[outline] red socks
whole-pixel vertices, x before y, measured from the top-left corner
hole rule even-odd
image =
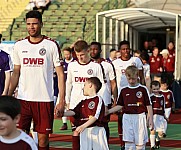
[[[80,150],[80,136],[72,136],[72,150]]]
[[[39,147],[38,145],[38,150],[49,150],[49,144],[45,147]]]

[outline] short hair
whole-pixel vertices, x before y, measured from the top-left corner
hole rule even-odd
[[[167,76],[165,76],[161,78],[161,84],[165,84],[169,85],[169,78],[168,80]]]
[[[29,18],[34,18],[38,19],[42,24],[42,15],[39,11],[35,10],[32,10],[27,13],[26,14],[26,20]]]
[[[149,59],[149,55],[147,53],[143,52],[140,54],[140,58],[143,60],[146,60],[148,63]]]
[[[21,106],[19,100],[14,97],[10,96],[0,96],[0,112],[1,112],[9,116],[14,120],[15,117],[19,114],[20,114],[21,110]]]
[[[160,82],[155,80],[151,82],[150,86],[152,89],[153,84],[155,86],[159,86],[160,88]]]
[[[86,41],[82,40],[77,41],[74,45],[74,50],[77,52],[82,52],[80,51],[84,50],[86,51],[88,48],[89,47]]]
[[[112,48],[111,50],[110,48],[110,52],[117,51],[115,48]]]
[[[136,66],[132,65],[127,67],[125,72],[126,76],[131,77],[135,77],[133,76],[138,75],[139,70],[138,69]]]
[[[119,49],[120,49],[122,45],[128,45],[130,48],[130,42],[125,40],[124,40],[120,42],[119,45]]]
[[[101,43],[99,42],[91,42],[91,45],[97,45],[99,50],[101,50]]]
[[[95,86],[96,90],[96,92],[97,94],[99,90],[100,90],[102,86],[101,80],[100,82],[99,78],[95,77],[91,77],[86,80],[91,83]]]
[[[69,51],[71,54],[72,50],[70,47],[65,47],[65,49],[64,47],[62,51]]]

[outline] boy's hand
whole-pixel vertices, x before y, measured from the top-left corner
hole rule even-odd
[[[82,124],[80,127],[79,125],[76,129],[77,132],[80,133],[84,131],[85,128]]]
[[[151,132],[154,128],[153,120],[149,118],[148,119],[148,125]]]

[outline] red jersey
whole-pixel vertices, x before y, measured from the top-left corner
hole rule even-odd
[[[24,132],[20,130],[21,134],[17,137],[13,139],[4,139],[1,135],[0,138],[0,149],[3,150],[38,150],[38,149],[33,139],[28,135]]]
[[[150,56],[149,60],[150,68],[150,73],[160,73],[160,67],[162,67],[162,63],[161,59],[162,61],[162,56],[161,55],[155,56],[151,55],[153,56]]]
[[[176,101],[174,99],[173,92],[171,90],[167,90],[165,91],[161,90],[161,92],[164,96],[165,100],[165,108],[171,108],[172,107],[172,103]]]
[[[165,106],[165,100],[163,95],[159,95],[151,94],[150,97],[152,103],[153,113],[154,114],[156,114],[164,116],[165,110],[164,112]]]
[[[74,117],[76,121],[75,125],[77,125],[75,126],[81,125],[88,121],[91,117],[95,117],[98,119],[89,127],[96,126],[104,126],[105,122],[106,122],[105,111],[105,106],[103,101],[102,98],[96,95],[95,97],[92,97],[81,101],[73,110],[75,112],[75,116]]]
[[[151,103],[150,98],[148,93],[149,93],[146,87],[140,84],[136,85],[138,86],[133,87],[129,86],[125,86],[121,91],[120,95],[118,99],[117,105],[119,105],[123,106],[123,112],[127,114],[140,114],[144,112],[147,112],[147,106],[151,105]]]
[[[174,72],[175,66],[175,61],[173,57],[169,57],[167,58],[162,58],[162,62],[164,71],[169,72]]]

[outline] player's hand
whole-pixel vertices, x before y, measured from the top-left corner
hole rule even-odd
[[[65,102],[64,101],[60,101],[55,107],[55,108],[54,112],[57,117],[62,117],[64,113],[65,106]]]
[[[77,132],[80,133],[84,131],[85,128],[82,124],[80,127],[79,125],[76,129]]]

